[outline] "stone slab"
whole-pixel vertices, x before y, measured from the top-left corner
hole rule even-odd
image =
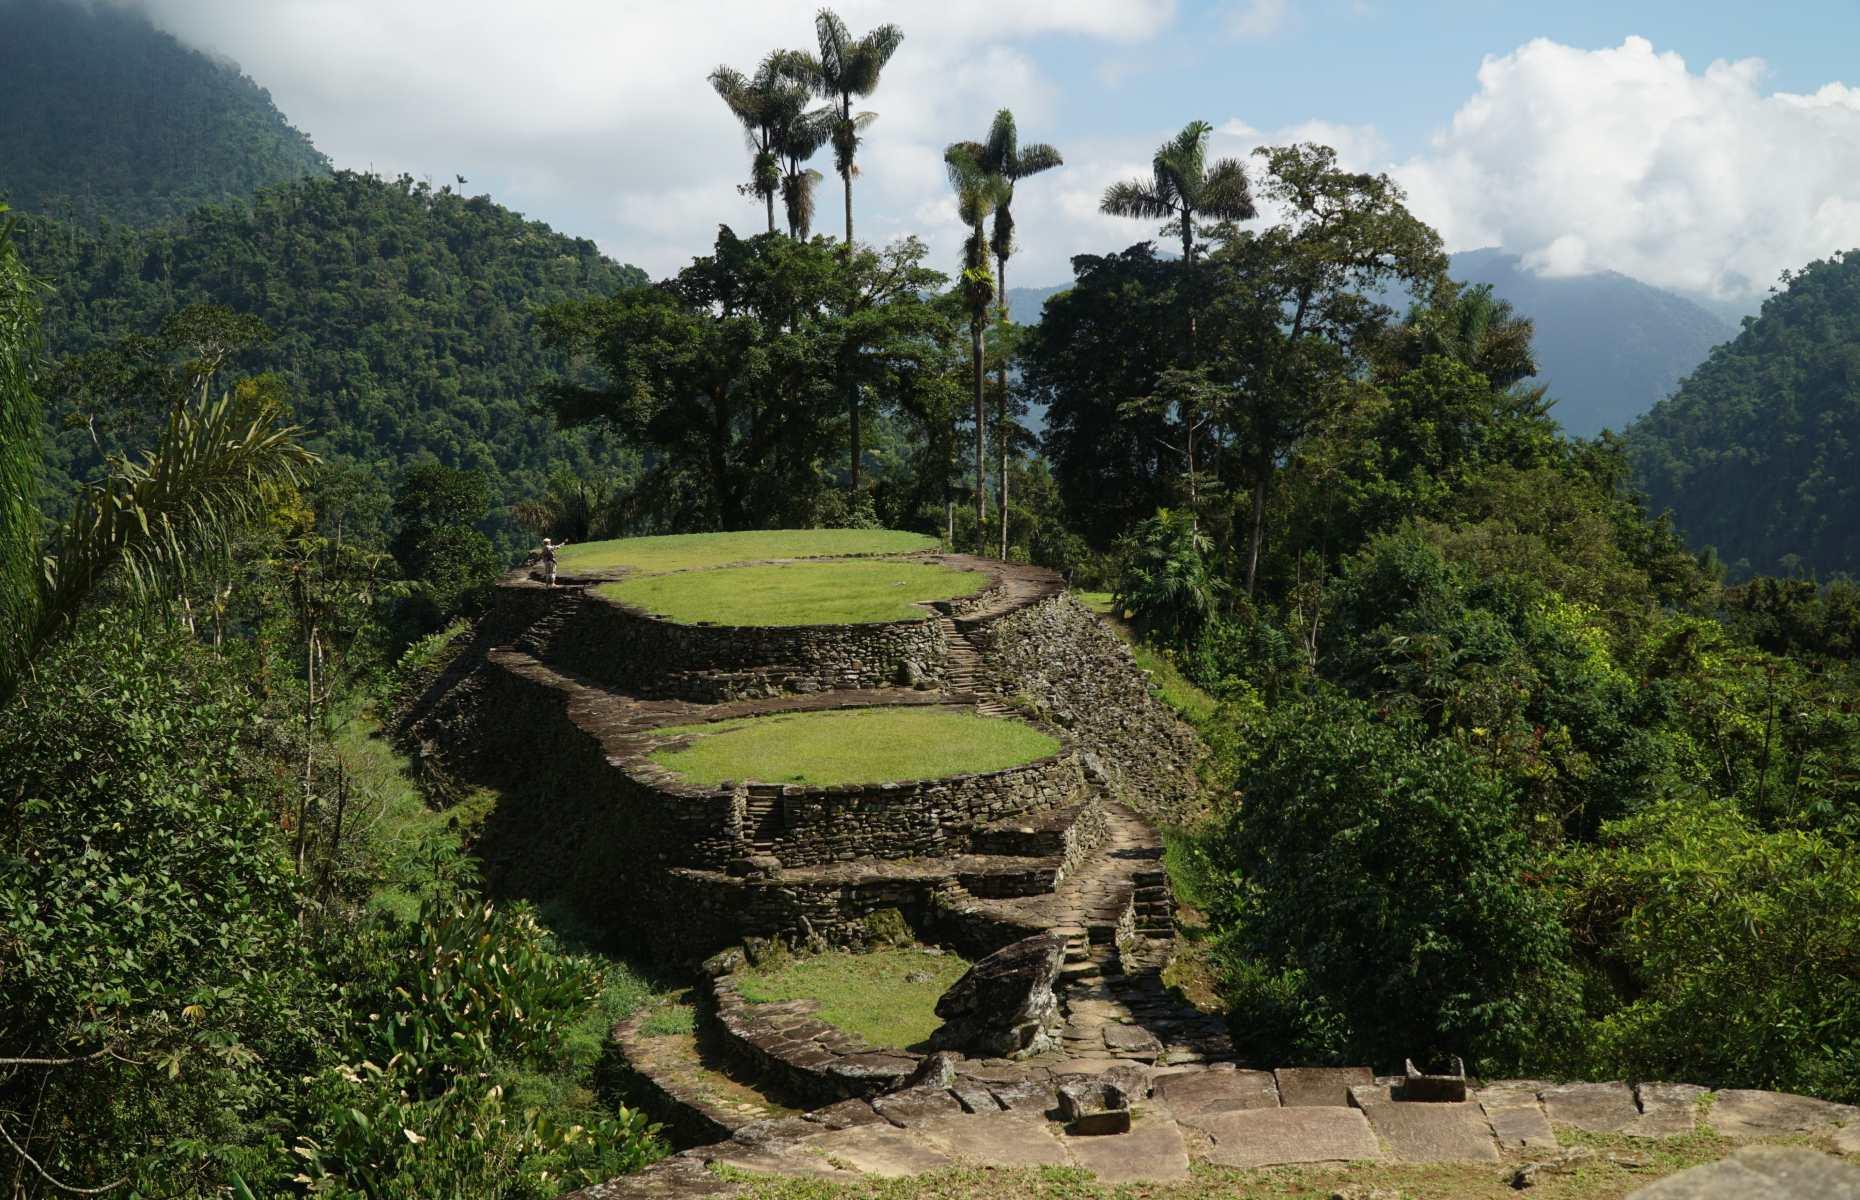
[[[903,1128],[914,1128],[935,1117],[960,1113],[963,1105],[945,1087],[923,1086],[903,1090],[879,1097],[872,1101],[872,1107],[890,1124]]]
[[[1044,1114],[1056,1108],[1058,1102],[1055,1090],[1051,1083],[1035,1079],[1025,1079],[1014,1081],[990,1084],[989,1092],[999,1106],[1004,1109],[1023,1113]]]
[[[1860,1108],[1789,1094],[1755,1090],[1732,1089],[1717,1092],[1707,1118],[1711,1127],[1722,1136],[1741,1137],[1826,1130],[1860,1117]]]
[[[1642,1115],[1620,1129],[1623,1134],[1641,1137],[1664,1137],[1689,1135],[1697,1129],[1699,1101],[1711,1090],[1698,1085],[1655,1082],[1643,1082],[1635,1086],[1635,1093]]]
[[[751,1145],[733,1140],[699,1150],[704,1162],[724,1164],[742,1171],[788,1177],[845,1180],[849,1175],[821,1155],[812,1152],[805,1139],[801,1141]],[[860,1131],[848,1130],[818,1135],[822,1137],[838,1137]],[[862,1127],[895,1132],[888,1125]]]
[[[1555,1124],[1566,1124],[1588,1132],[1601,1133],[1617,1132],[1640,1117],[1640,1112],[1632,1091],[1625,1082],[1614,1082],[1566,1084],[1545,1088],[1540,1095],[1549,1119]]]
[[[1320,1106],[1348,1106],[1350,1101],[1349,1089],[1354,1086],[1373,1086],[1375,1076],[1369,1067],[1348,1068],[1281,1068],[1273,1072],[1281,1104],[1287,1107]]]
[[[1185,1140],[1177,1124],[1160,1113],[1144,1111],[1135,1114],[1132,1128],[1128,1133],[1109,1136],[1066,1136],[1061,1143],[1073,1165],[1093,1172],[1100,1182],[1114,1186],[1129,1183],[1168,1183],[1186,1180],[1189,1175],[1189,1159]]]
[[[1383,1158],[1375,1135],[1361,1110],[1334,1106],[1308,1106],[1291,1108],[1261,1108],[1202,1115],[1184,1123],[1208,1135],[1215,1143],[1205,1156],[1210,1163],[1245,1169],[1288,1164],[1372,1160]]]
[[[1855,1120],[1844,1125],[1835,1131],[1833,1138],[1835,1149],[1842,1154],[1851,1157],[1860,1157],[1860,1120]]]
[[[1372,1105],[1360,1110],[1377,1137],[1397,1160],[1412,1163],[1443,1162],[1499,1162],[1499,1147],[1482,1106],[1476,1101],[1458,1102],[1400,1102]]]
[[[1782,1200],[1851,1200],[1860,1195],[1860,1167],[1814,1151],[1780,1147],[1750,1147],[1725,1160],[1688,1169],[1632,1192],[1627,1200],[1757,1200],[1771,1197]]]
[[[899,1178],[953,1166],[953,1157],[928,1142],[918,1130],[903,1130],[886,1124],[861,1126],[822,1134],[810,1139],[811,1148],[823,1156],[824,1161],[844,1164],[853,1171],[886,1178]]]
[[[839,1102],[804,1114],[803,1119],[831,1130],[885,1122],[884,1118],[875,1111],[869,1102],[858,1098]]]
[[[1169,1107],[1178,1120],[1208,1114],[1280,1107],[1277,1087],[1272,1075],[1262,1071],[1217,1071],[1211,1070],[1158,1075],[1152,1082],[1154,1095]]]
[[[1476,1097],[1502,1149],[1555,1149],[1558,1144],[1549,1120],[1534,1091],[1519,1091],[1480,1089]]]
[[[916,1132],[937,1149],[960,1162],[981,1166],[1004,1168],[1067,1164],[1069,1160],[1061,1143],[1044,1120],[1001,1113],[940,1117],[924,1124]]]
[[[1103,1028],[1102,1035],[1105,1046],[1115,1052],[1154,1057],[1162,1052],[1162,1044],[1154,1035],[1138,1025],[1107,1024]]]

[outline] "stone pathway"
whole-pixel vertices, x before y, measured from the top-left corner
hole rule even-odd
[[[960,1165],[1010,1167],[1069,1165],[1091,1170],[1105,1184],[1171,1183],[1187,1179],[1194,1161],[1245,1169],[1324,1163],[1458,1163],[1499,1165],[1541,1161],[1558,1143],[1511,1147],[1491,1114],[1534,1109],[1546,1128],[1555,1109],[1574,1115],[1567,1088],[1530,1081],[1496,1081],[1461,1103],[1408,1102],[1391,1093],[1389,1082],[1365,1083],[1367,1068],[1244,1070],[1226,1063],[1174,1071],[1122,1065],[1120,1081],[1138,1096],[1128,1133],[1082,1137],[1046,1117],[1062,1075],[1010,1070],[964,1063],[950,1088],[915,1087],[872,1102],[846,1101],[807,1115],[750,1126],[728,1141],[688,1151],[647,1171],[574,1193],[575,1200],[628,1200],[737,1195],[746,1185],[722,1180],[706,1168],[717,1163],[752,1173],[853,1183],[863,1177],[891,1178]],[[1850,1200],[1860,1195],[1860,1167],[1815,1150],[1758,1146],[1642,1187],[1629,1200],[1737,1200],[1765,1196]],[[1860,1140],[1860,1109],[1767,1092],[1725,1093],[1738,1120],[1768,1133],[1832,1134],[1837,1149]],[[1688,1120],[1630,1134],[1654,1139],[1689,1132],[1705,1097],[1646,1085],[1625,1090],[1638,1116],[1684,1113]],[[1594,1094],[1619,1117],[1620,1091]]]

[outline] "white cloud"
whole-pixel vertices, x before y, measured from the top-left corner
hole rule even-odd
[[[1860,89],[1831,83],[1809,96],[1764,92],[1762,60],[1719,61],[1695,72],[1675,53],[1658,53],[1647,40],[1633,36],[1614,48],[1586,51],[1539,39],[1481,65],[1477,90],[1425,152],[1395,169],[1417,213],[1437,225],[1453,249],[1496,244],[1522,254],[1533,268],[1558,275],[1612,269],[1654,284],[1721,298],[1740,298],[1769,287],[1780,271],[1860,242]]]
[[[1289,21],[1289,0],[1241,0],[1230,7],[1226,15],[1226,26],[1233,35],[1243,38],[1267,38],[1281,31]]]
[[[470,181],[469,187],[570,232],[595,237],[612,255],[662,275],[709,246],[719,222],[746,232],[760,227],[762,208],[734,191],[748,171],[739,130],[703,79],[720,62],[748,70],[771,47],[811,47],[816,0],[558,0],[527,6],[491,0],[142,0],[154,20],[192,44],[228,55],[271,91],[280,108],[342,167]],[[1151,38],[1175,19],[1172,0],[843,0],[834,6],[857,33],[885,20],[901,24],[907,37],[866,106],[880,114],[867,139],[855,185],[855,224],[863,241],[920,231],[941,265],[955,261],[959,240],[941,160],[943,144],[983,134],[997,106],[1012,107],[1027,138],[1052,141],[1059,94],[1023,47],[1043,35],[1071,35],[1123,46]],[[825,153],[812,164],[827,174],[817,202],[816,231],[835,232],[844,220],[838,180]],[[1029,246],[1025,278],[1063,277],[1074,242]],[[1045,178],[1023,185],[1017,214],[1030,233],[1050,200]],[[920,213],[952,209],[928,229]]]

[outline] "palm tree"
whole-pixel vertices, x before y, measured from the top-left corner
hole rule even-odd
[[[775,232],[775,197],[781,188],[782,178],[777,136],[788,110],[798,111],[805,106],[805,94],[801,85],[784,75],[782,53],[774,52],[765,57],[752,77],[726,65],[717,67],[709,76],[710,84],[741,124],[752,155],[751,181],[741,189],[764,200],[769,233]]]
[[[1153,160],[1151,179],[1118,182],[1106,189],[1100,208],[1105,214],[1168,222],[1162,234],[1180,233],[1185,264],[1194,262],[1196,219],[1248,220],[1256,215],[1243,163],[1231,158],[1207,163],[1207,144],[1214,126],[1199,120],[1189,123],[1176,137],[1158,148]]]
[[[1043,142],[1020,147],[1012,111],[1004,108],[997,112],[985,142],[961,144],[966,154],[975,159],[982,169],[1000,178],[1002,193],[994,212],[990,245],[996,260],[996,289],[998,322],[1004,324],[1009,320],[1004,266],[1014,249],[1014,221],[1010,210],[1016,181],[1063,164],[1059,150]],[[996,443],[1000,455],[999,488],[999,510],[1002,514],[1001,557],[1007,557],[1008,463],[1009,446],[1006,433],[1010,418],[1005,357],[998,363],[999,430]]]
[[[827,141],[831,133],[831,111],[825,108],[806,110],[800,105],[784,106],[778,116],[773,145],[782,165],[780,186],[790,237],[805,240],[810,234],[815,208],[814,192],[822,177],[821,172],[803,166]]]
[[[828,8],[818,11],[815,22],[820,56],[810,62],[813,85],[821,96],[835,103],[830,134],[834,149],[836,169],[843,179],[845,202],[845,246],[849,254],[853,240],[852,185],[860,131],[876,119],[876,113],[853,113],[852,99],[868,96],[876,89],[881,72],[903,40],[902,31],[894,24],[884,24],[855,40],[842,20]]]
[[[994,298],[995,280],[989,268],[989,245],[984,226],[990,213],[1001,203],[1005,186],[1001,176],[985,171],[966,143],[954,143],[945,150],[946,169],[957,196],[959,215],[971,233],[964,243],[963,271],[958,285],[970,318],[975,438],[975,494],[978,552],[986,553],[986,486],[984,368],[984,337],[989,307]]]

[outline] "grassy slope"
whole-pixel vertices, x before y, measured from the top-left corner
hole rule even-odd
[[[598,587],[599,594],[669,619],[685,623],[708,622],[729,626],[834,625],[908,620],[926,616],[917,603],[974,594],[987,586],[987,574],[925,563],[888,560],[856,560],[753,565],[634,577]]]
[[[824,785],[926,779],[1007,769],[1058,752],[1058,740],[1019,721],[982,717],[967,711],[924,707],[896,707],[790,713],[660,729],[661,736],[692,735],[695,742],[686,748],[653,751],[651,759],[698,785],[713,786],[727,780]]]
[[[854,554],[903,554],[937,549],[937,540],[921,534],[884,530],[816,529],[669,535],[623,539],[569,546],[557,556],[563,570],[590,571],[628,567],[646,573],[782,558],[821,557]]]
[[[937,999],[968,969],[969,963],[951,954],[934,955],[917,948],[894,948],[861,953],[834,953],[803,957],[783,957],[745,974],[741,981],[742,996],[754,1004],[806,998],[820,1001],[818,1019],[882,1047],[905,1048],[923,1041],[942,1023],[933,1013]]]

